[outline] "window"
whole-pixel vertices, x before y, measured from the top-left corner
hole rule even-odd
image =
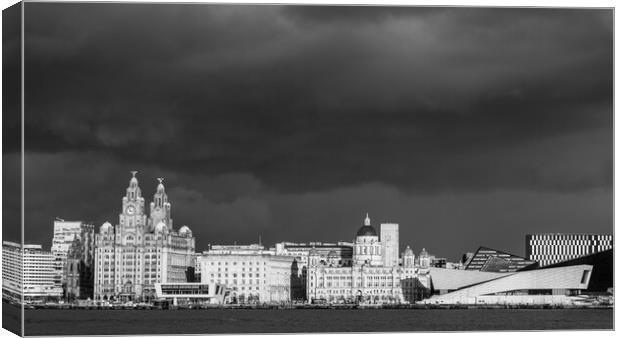
[[[592,271],[588,270],[584,270],[581,281],[581,284],[583,284],[587,283],[590,275],[590,272]]]

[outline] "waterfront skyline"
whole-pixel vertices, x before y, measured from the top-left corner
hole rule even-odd
[[[375,221],[400,223],[400,244],[455,260],[483,245],[524,256],[525,234],[543,232],[612,233],[612,12],[598,10],[532,9],[413,8],[318,7],[181,5],[57,4],[29,3],[25,21],[26,39],[26,241],[50,246],[54,217],[100,224],[117,220],[128,171],[138,169],[144,196],[153,196],[158,177],[165,177],[176,226],[189,225],[195,234],[197,250],[206,249],[209,243],[265,243],[351,240],[367,211]],[[4,227],[4,239],[15,240],[20,227]]]

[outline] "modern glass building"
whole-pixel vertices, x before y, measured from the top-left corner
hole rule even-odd
[[[537,262],[533,260],[528,259],[505,252],[502,251],[481,246],[471,258],[465,264],[465,270],[471,270],[487,272],[513,272],[518,271],[527,267],[537,266]]]

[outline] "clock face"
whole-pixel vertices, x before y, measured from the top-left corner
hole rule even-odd
[[[128,206],[126,210],[126,213],[131,215],[135,213],[136,210],[134,206]]]

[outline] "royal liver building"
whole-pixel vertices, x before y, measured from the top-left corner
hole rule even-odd
[[[188,268],[193,265],[192,257],[195,251],[195,240],[190,229],[186,226],[181,227],[178,231],[174,230],[171,215],[171,205],[168,200],[163,183],[160,178],[147,218],[144,199],[134,170],[125,195],[122,199],[122,208],[117,226],[113,226],[108,222],[104,223],[95,237],[95,266],[94,297],[98,300],[145,301],[155,297],[154,283],[169,282],[187,282]]]

